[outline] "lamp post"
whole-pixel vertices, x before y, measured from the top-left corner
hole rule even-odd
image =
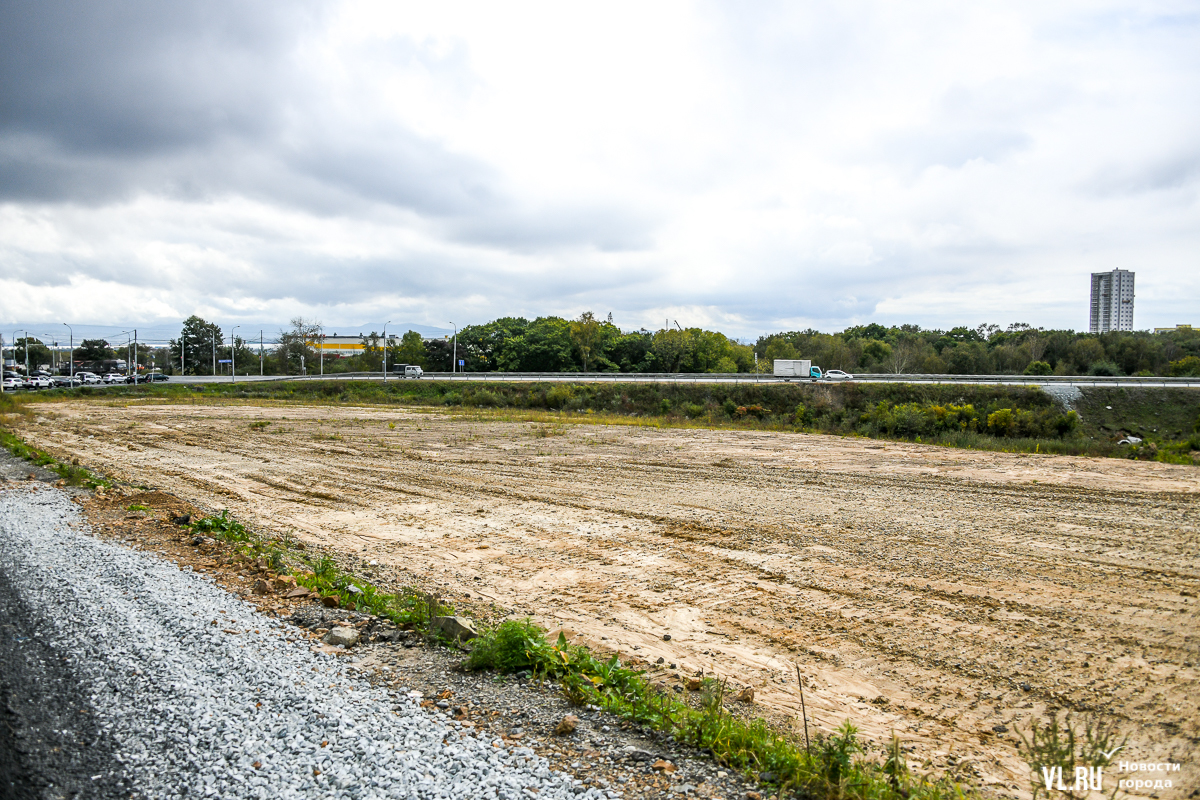
[[[215,350],[216,338],[216,331],[215,329],[211,331],[212,335],[212,374],[215,380],[216,372],[216,354]]]
[[[236,347],[236,338],[234,332],[241,325],[235,325],[231,330],[231,383],[235,383],[236,371],[236,357],[235,353]]]
[[[29,345],[28,341],[29,335],[27,330],[24,331],[26,335],[24,340],[25,344],[25,356],[26,378],[29,378],[29,372],[28,355]],[[20,329],[14,331],[13,337],[14,363],[16,356],[16,351],[17,333]]]
[[[387,348],[388,346],[386,330],[387,324],[390,324],[390,319],[383,327],[383,358],[382,362],[383,368],[383,381],[387,382]]]
[[[450,323],[454,328],[454,332],[452,363],[452,373],[457,372],[456,340],[457,336],[457,329],[455,324],[452,320]]]
[[[0,395],[5,392],[3,382],[4,378],[3,361],[4,363],[3,354],[3,338],[1,333],[0,336]],[[15,359],[15,352],[14,357]]]

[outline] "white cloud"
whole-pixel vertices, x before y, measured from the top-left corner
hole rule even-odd
[[[281,322],[297,314],[338,321],[397,318],[443,326],[502,316],[613,311],[618,323],[658,327],[665,316],[743,336],[810,325],[830,330],[869,321],[945,326],[992,321],[1079,328],[1086,323],[1087,273],[1120,266],[1138,271],[1138,327],[1187,321],[1199,298],[1200,178],[1198,15],[1185,4],[758,4],[613,3],[601,5],[449,3],[419,6],[378,2],[322,6],[289,16],[229,5],[215,33],[209,17],[156,5],[103,24],[114,32],[111,52],[84,36],[83,23],[54,17],[13,25],[0,73],[22,66],[29,86],[0,81],[0,104],[16,110],[0,126],[0,263],[6,264],[0,320],[112,321],[118,297],[157,321],[200,313],[233,320]],[[121,114],[89,99],[100,84]]]

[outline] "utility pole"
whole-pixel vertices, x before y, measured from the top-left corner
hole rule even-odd
[[[3,364],[3,337],[0,333],[0,394],[3,394],[5,390],[3,384],[4,377]],[[14,357],[15,359],[15,352]]]
[[[137,330],[134,328],[133,335],[133,367],[134,385],[138,385],[137,362],[138,355],[137,346]]]
[[[215,329],[211,331],[212,337],[212,374],[215,379],[216,373],[216,355],[215,351],[216,337],[216,331]]]
[[[450,323],[454,328],[453,350],[452,363],[452,373],[457,372],[457,362],[456,347],[457,329],[455,324],[452,320]]]
[[[236,341],[235,332],[239,325],[235,325],[231,330],[231,383],[236,382],[236,357],[235,353],[236,347]]]
[[[180,343],[181,347],[181,377],[186,376],[186,335],[181,331]]]
[[[260,377],[262,377],[264,368],[263,363],[263,332],[260,328]]]
[[[383,358],[382,362],[383,368],[383,381],[387,382],[387,354],[388,344],[387,340],[386,327],[391,321],[389,320],[383,327]]]

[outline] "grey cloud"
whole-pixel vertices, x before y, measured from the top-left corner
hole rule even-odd
[[[652,221],[634,213],[598,208],[523,209],[501,176],[489,165],[377,115],[374,98],[338,96],[297,54],[326,11],[319,0],[302,3],[172,2],[126,0],[115,3],[8,3],[0,6],[0,200],[101,205],[144,193],[192,202],[239,195],[320,215],[368,215],[373,204],[411,211],[440,223],[447,234],[468,243],[526,251],[577,246],[602,250],[625,250],[646,245]],[[372,68],[407,67],[434,73],[447,90],[469,95],[477,83],[461,46],[442,51],[399,37],[370,45],[358,57]]]

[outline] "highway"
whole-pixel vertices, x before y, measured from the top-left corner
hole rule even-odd
[[[1029,376],[1021,375],[879,374],[864,374],[853,378],[858,383],[960,384],[973,385],[1004,385],[1078,387],[1200,388],[1200,377]],[[769,374],[665,373],[523,373],[489,372],[442,373],[426,372],[421,380],[447,380],[473,382],[614,382],[640,383],[645,382],[735,384],[753,383],[760,384],[794,382],[807,382],[796,379],[778,378]],[[341,373],[322,376],[238,376],[235,382],[275,381],[352,380],[383,380],[381,373]],[[233,382],[229,376],[171,376],[170,382],[194,384]],[[821,381],[822,385],[844,381]],[[387,380],[405,380],[390,375]]]

